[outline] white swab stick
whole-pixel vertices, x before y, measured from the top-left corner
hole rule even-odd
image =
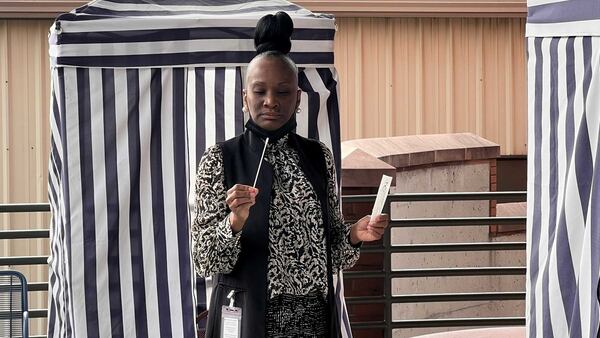
[[[269,142],[269,138],[268,137],[265,139],[265,143],[260,160],[258,167],[253,185],[253,187],[256,187],[257,180],[264,157],[267,146]]]

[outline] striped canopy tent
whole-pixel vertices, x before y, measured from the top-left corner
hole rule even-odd
[[[297,115],[299,134],[320,140],[330,147],[340,169],[340,144],[337,77],[333,64],[334,21],[332,17],[313,13],[286,1],[274,0],[248,2],[236,0],[97,0],[58,17],[50,30],[50,48],[52,83],[51,121],[52,141],[49,169],[49,197],[52,210],[48,337],[195,337],[196,298],[199,310],[206,305],[205,288],[197,288],[190,252],[190,227],[194,211],[194,186],[196,167],[206,148],[243,132],[245,117],[242,111],[241,90],[246,65],[254,55],[253,34],[256,21],[265,14],[283,10],[291,15],[295,26],[290,57],[300,66],[299,82],[302,92],[301,113]],[[344,314],[342,288],[337,288],[339,303]]]
[[[528,134],[528,228],[527,236],[528,252],[527,301],[527,329],[529,337],[599,337],[600,220],[600,2],[596,0],[529,0],[526,32],[528,48],[529,123]]]

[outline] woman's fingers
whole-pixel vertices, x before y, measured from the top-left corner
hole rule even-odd
[[[388,223],[389,222],[383,221],[382,222],[378,222],[369,224],[368,227],[372,228],[385,229],[387,227]]]
[[[237,184],[230,188],[227,192],[226,202],[230,209],[234,210],[243,206],[249,207],[255,203],[255,197],[258,191],[258,189],[245,185]]]
[[[253,192],[256,194],[258,193],[258,189],[251,186],[240,184],[236,184],[230,188],[227,192],[228,195],[233,193],[236,192],[245,192],[243,191],[249,192]]]
[[[227,204],[232,211],[245,207],[249,207],[255,204],[255,199],[253,198],[237,198]]]
[[[227,192],[228,195],[236,191],[241,190],[249,190],[248,187],[248,186],[240,184],[236,184],[230,188]]]
[[[256,195],[257,194],[252,191],[247,191],[235,190],[227,195],[226,201],[231,201],[237,198],[250,198],[256,196]]]
[[[370,220],[370,225],[378,223],[383,223],[387,224],[387,223],[389,220],[389,215],[387,214],[380,214],[373,217]]]
[[[370,227],[366,230],[379,235],[377,236],[382,236],[384,234],[385,230],[385,228],[384,227],[380,227],[368,226]]]
[[[359,231],[359,239],[363,241],[371,241],[380,239],[384,235],[386,228],[389,223],[389,215],[385,214],[381,214],[375,216],[367,215],[360,219],[356,224]]]
[[[226,203],[230,206],[234,201],[239,200],[246,200],[255,199],[255,195],[250,193],[242,192],[243,193],[235,192],[229,195],[228,195],[226,199]]]
[[[369,230],[381,236],[383,235],[388,224],[388,221],[386,220],[382,220],[384,221],[378,221],[375,223],[370,224],[367,226],[367,230]]]
[[[226,203],[231,211],[229,218],[230,217],[231,226],[236,232],[242,229],[249,215],[249,210],[256,202],[255,198],[258,193],[258,189],[247,185],[240,184],[236,184],[227,191]]]

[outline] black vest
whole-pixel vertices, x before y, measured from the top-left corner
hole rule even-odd
[[[235,290],[235,306],[242,308],[242,338],[265,337],[265,323],[267,296],[267,272],[269,252],[269,213],[271,197],[273,170],[269,162],[263,161],[257,184],[259,191],[256,203],[252,208],[241,235],[241,252],[231,273],[214,275],[212,293],[206,334],[207,338],[218,338],[220,334],[222,306],[230,304],[226,296],[231,290]],[[331,337],[340,337],[340,328],[335,303],[332,277],[330,239],[330,221],[327,196],[328,173],[324,155],[320,143],[302,137],[290,131],[288,139],[289,146],[298,152],[301,169],[313,187],[320,202],[325,226],[327,253],[328,309],[329,315],[327,319]],[[220,144],[223,156],[226,190],[238,183],[252,185],[264,144],[263,140],[247,129],[243,134]]]

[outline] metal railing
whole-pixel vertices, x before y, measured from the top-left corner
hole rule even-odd
[[[392,320],[392,304],[400,303],[525,300],[525,292],[483,292],[393,295],[391,284],[394,278],[472,276],[525,275],[526,268],[521,266],[509,267],[468,267],[444,268],[392,269],[391,258],[393,253],[467,252],[506,250],[525,250],[525,242],[444,243],[428,244],[408,244],[396,245],[391,243],[391,231],[386,231],[381,246],[364,246],[360,251],[366,253],[383,253],[383,271],[346,271],[344,275],[345,279],[362,278],[383,278],[384,287],[382,296],[360,296],[346,297],[347,304],[370,304],[375,303],[384,304],[384,321],[352,322],[353,329],[383,329],[385,338],[391,337],[393,329],[406,328],[482,326],[525,325],[525,317],[464,318]],[[391,203],[395,202],[492,200],[501,201],[525,200],[527,192],[451,192],[447,193],[413,193],[389,194],[384,210],[389,214]],[[525,224],[526,217],[455,217],[446,218],[393,219],[390,223],[390,228],[506,225]],[[45,229],[39,230],[8,230],[0,231],[0,240],[29,239],[49,238],[49,230]],[[0,204],[0,213],[25,213],[50,211],[49,204]],[[25,257],[0,257],[0,266],[47,264],[47,256],[27,256]],[[373,202],[376,195],[348,195],[342,197],[343,203],[364,202]],[[29,292],[48,291],[48,283],[29,283]],[[46,309],[31,309],[29,318],[43,318],[48,316]]]
[[[344,278],[369,278],[384,277],[383,296],[364,296],[346,297],[346,303],[353,304],[384,303],[384,322],[352,322],[353,329],[383,329],[385,338],[392,337],[393,329],[408,328],[457,327],[525,325],[525,317],[465,318],[426,319],[392,320],[392,307],[394,303],[447,302],[470,301],[492,301],[525,300],[525,292],[488,292],[392,295],[391,279],[399,278],[471,276],[525,275],[527,269],[521,266],[511,267],[468,267],[444,268],[393,269],[391,263],[392,253],[456,252],[474,251],[526,250],[525,242],[444,243],[426,244],[407,244],[397,245],[391,243],[391,231],[386,231],[381,245],[376,247],[363,247],[360,252],[380,252],[384,254],[383,271],[344,271]],[[444,193],[406,193],[389,195],[384,210],[389,213],[391,203],[397,202],[466,201],[483,200],[510,201],[526,199],[526,192],[448,192]],[[395,219],[390,222],[390,228],[448,227],[465,226],[513,225],[525,223],[527,217],[455,217],[451,218],[435,218]],[[374,202],[375,195],[353,195],[341,197],[344,203],[363,202]]]
[[[49,229],[27,229],[25,230],[0,230],[0,241],[4,240],[27,239],[49,239]],[[47,203],[21,203],[17,204],[0,204],[0,214],[11,213],[29,213],[50,212],[50,205]],[[47,264],[48,256],[31,256],[17,257],[14,256],[10,257],[0,257],[0,267],[9,266],[38,265],[42,265]],[[33,292],[48,291],[48,282],[28,282],[28,292]],[[48,314],[47,309],[29,309],[29,318],[47,318]]]

